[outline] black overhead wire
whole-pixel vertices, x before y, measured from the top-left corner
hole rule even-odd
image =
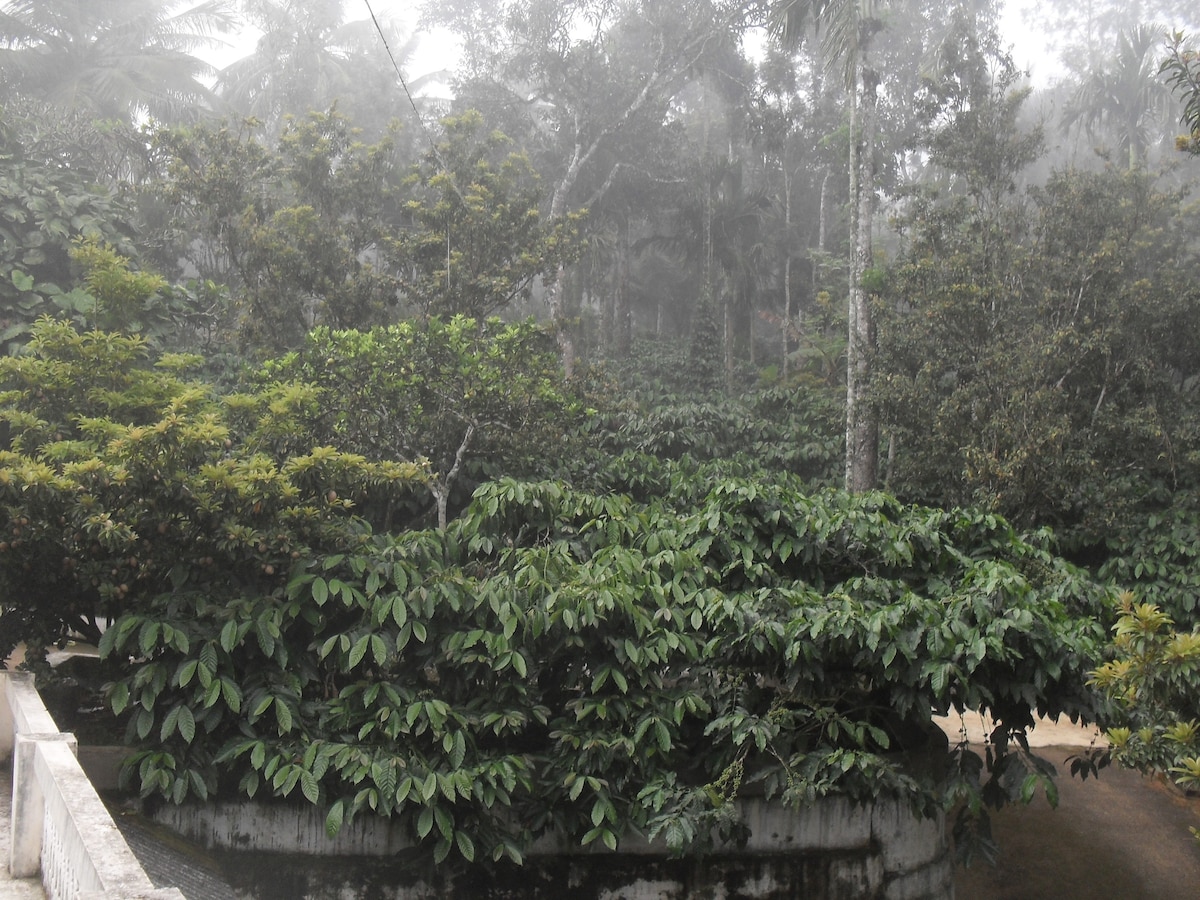
[[[436,145],[427,129],[405,79],[384,33],[369,0],[363,0],[384,48],[397,76],[398,80],[413,111],[419,127],[436,155],[437,152]]]
[[[468,204],[458,187],[454,174],[446,164],[432,136],[426,127],[411,92],[391,49],[383,30],[369,0],[363,0],[376,30],[416,119],[418,126],[425,137],[438,164],[446,176],[453,191],[465,208]],[[448,216],[447,221],[447,265],[446,272],[447,290],[450,286],[451,249],[450,244],[450,221]]]

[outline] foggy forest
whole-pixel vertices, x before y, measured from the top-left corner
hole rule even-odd
[[[127,779],[145,797],[299,797],[321,808],[332,833],[356,815],[396,816],[437,862],[520,861],[547,830],[613,849],[631,828],[681,851],[731,839],[741,780],[784,802],[897,793],[926,815],[953,807],[959,857],[988,854],[987,809],[1046,790],[1053,777],[1018,749],[1038,714],[1100,724],[1110,741],[1079,766],[1118,764],[1200,785],[1200,12],[1194,2],[935,0],[432,0],[420,7],[374,0],[7,0],[0,16],[0,655],[24,643],[28,666],[48,677],[45,649],[83,640],[99,647],[98,705],[129,751]],[[986,759],[951,741],[949,766],[912,772],[895,751],[922,747],[933,714],[984,711],[996,727]]]

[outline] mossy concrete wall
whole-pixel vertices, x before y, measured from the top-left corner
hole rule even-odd
[[[523,867],[502,866],[465,872],[418,863],[406,833],[385,821],[360,816],[333,839],[326,837],[322,816],[314,809],[283,805],[234,803],[160,807],[152,813],[154,820],[227,857],[227,871],[240,889],[260,900],[283,898],[382,900],[458,900],[462,898],[524,898],[528,900],[704,900],[954,900],[953,867],[945,838],[944,821],[916,819],[905,805],[886,800],[864,807],[835,796],[798,811],[753,799],[740,804],[751,837],[744,848],[726,848],[700,859],[669,859],[663,846],[634,836],[621,842],[618,852],[566,846],[547,838],[537,843]]]

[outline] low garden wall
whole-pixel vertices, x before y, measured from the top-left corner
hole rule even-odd
[[[0,758],[12,758],[11,845],[7,868],[16,879],[39,876],[50,900],[184,900],[177,889],[156,889],[124,840],[76,758],[75,737],[59,731],[27,674],[0,671]]]
[[[745,848],[729,847],[699,859],[670,859],[661,844],[634,837],[621,842],[618,853],[562,845],[548,838],[536,844],[521,867],[505,866],[451,874],[408,861],[412,843],[399,827],[367,816],[358,817],[334,838],[327,837],[322,816],[315,809],[286,805],[227,803],[159,807],[151,813],[157,822],[212,850],[231,855],[226,868],[242,891],[261,900],[302,897],[314,900],[352,896],[384,900],[432,900],[436,898],[572,898],[576,900],[777,900],[953,900],[953,868],[942,820],[916,819],[906,805],[883,799],[866,808],[839,797],[829,797],[799,811],[752,799],[742,802],[741,813],[752,834]]]

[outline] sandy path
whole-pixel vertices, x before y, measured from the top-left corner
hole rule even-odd
[[[1041,796],[1028,806],[1011,807],[993,815],[993,835],[1001,847],[996,867],[981,863],[957,871],[956,900],[1195,900],[1200,897],[1200,844],[1190,835],[1189,827],[1200,827],[1200,798],[1185,796],[1172,785],[1112,767],[1102,771],[1099,779],[1083,781],[1070,775],[1068,758],[1099,738],[1098,732],[1066,723],[1040,722],[1029,736],[1031,747],[1058,768],[1059,807],[1053,809]],[[977,715],[965,718],[968,738],[980,742],[986,728]],[[963,724],[957,717],[942,723],[954,740]]]

